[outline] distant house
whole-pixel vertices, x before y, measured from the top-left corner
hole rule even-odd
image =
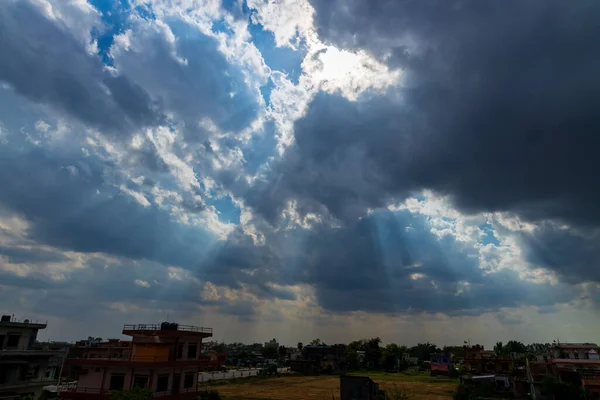
[[[306,374],[335,373],[344,372],[347,368],[347,354],[346,347],[342,345],[326,346],[328,345],[320,345],[316,346],[307,346],[303,347],[301,357],[291,361],[290,367],[294,371]]]
[[[435,353],[430,355],[430,371],[431,375],[449,375],[452,370],[452,362],[450,354],[440,353]]]
[[[495,353],[490,351],[485,351],[484,347],[480,345],[476,345],[472,346],[464,346],[465,353],[465,357],[462,364],[468,369],[471,374],[477,375],[482,374],[486,375],[493,374],[507,374],[514,368],[514,361],[509,358],[502,358],[496,357]]]
[[[556,359],[599,359],[598,355],[600,350],[596,344],[592,343],[558,343],[551,346],[552,357]]]

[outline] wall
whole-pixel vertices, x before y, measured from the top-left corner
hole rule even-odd
[[[184,388],[184,378],[186,373],[194,373],[194,388],[196,388],[198,379],[196,367],[176,368],[161,368],[157,369],[143,368],[134,368],[114,367],[98,368],[90,367],[86,368],[89,372],[85,375],[80,376],[78,380],[78,388],[98,389],[109,390],[110,388],[111,374],[124,374],[124,389],[130,389],[133,383],[133,379],[135,375],[148,376],[152,391],[155,392],[157,388],[157,384],[158,376],[165,375],[169,376],[168,392],[170,392],[172,388],[174,374],[180,373],[180,381],[178,385],[180,391],[189,390]],[[104,373],[104,382],[102,382]]]
[[[133,360],[144,361],[168,361],[171,347],[170,345],[160,344],[135,344],[133,351]]]
[[[38,328],[22,327],[10,327],[0,326],[0,335],[6,335],[4,342],[5,349],[9,334],[19,334],[20,336],[18,346],[17,348],[21,350],[27,350],[30,342],[30,338],[33,336],[32,344],[37,337]]]

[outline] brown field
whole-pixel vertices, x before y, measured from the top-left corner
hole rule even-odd
[[[245,380],[241,379],[232,382],[220,384],[210,387],[217,390],[224,400],[302,400],[306,399],[321,400],[339,399],[339,376],[285,376],[279,377]],[[437,379],[422,375],[414,376],[399,374],[381,374],[368,374],[374,381],[379,383],[382,388],[388,391],[400,389],[409,395],[411,400],[451,400],[457,384],[456,380]]]

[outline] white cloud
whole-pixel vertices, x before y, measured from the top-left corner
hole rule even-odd
[[[269,0],[247,0],[248,7],[256,10],[255,22],[260,23],[266,29],[274,33],[276,45],[279,47],[288,46],[294,48],[298,48],[298,43],[302,37],[306,37],[313,29],[313,22],[314,10],[307,0],[281,0],[277,1]]]
[[[152,205],[151,204],[145,196],[141,193],[128,188],[124,185],[120,185],[119,187],[122,192],[128,195],[134,199],[141,205],[144,207],[148,207]]]
[[[135,285],[146,288],[149,288],[151,286],[149,282],[143,280],[137,279],[134,281]]]

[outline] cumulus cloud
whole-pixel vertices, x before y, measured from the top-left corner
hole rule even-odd
[[[123,76],[115,76],[106,69],[98,57],[89,53],[79,37],[58,21],[47,15],[30,1],[18,1],[10,0],[0,4],[0,23],[3,27],[3,34],[0,40],[0,51],[3,55],[0,65],[0,80],[6,82],[20,94],[38,103],[42,103],[93,126],[103,129],[108,133],[126,134],[133,129],[154,123],[160,119],[152,101],[144,90]],[[89,25],[88,32],[93,28]]]
[[[389,315],[407,321],[425,316],[444,326],[450,320],[479,320],[516,329],[516,324],[579,306],[591,313],[598,301],[597,259],[600,192],[594,184],[598,169],[594,161],[600,122],[594,106],[600,102],[597,2],[590,0],[572,4],[556,0],[510,4],[491,2],[340,0],[219,2],[143,0],[123,9],[98,10],[85,1],[9,0],[0,3],[0,164],[0,298],[21,310],[35,310],[59,318],[73,318],[97,307],[96,315],[145,316],[156,319],[173,312],[182,319],[209,315],[218,322],[230,318],[241,324],[311,321],[320,325],[332,316],[330,328],[348,329],[347,315],[393,327]],[[295,54],[282,70],[264,60],[259,49],[279,55]],[[273,35],[257,46],[259,35]]]

